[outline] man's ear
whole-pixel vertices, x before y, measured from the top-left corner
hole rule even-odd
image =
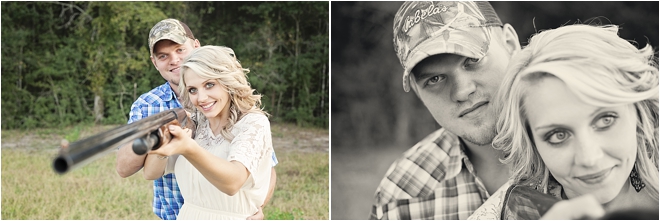
[[[194,39],[193,46],[193,48],[197,48],[201,47],[201,44],[198,39]]]
[[[413,72],[411,71],[408,76],[408,80],[410,88],[410,90],[414,92],[417,96],[419,98],[421,98],[419,93],[418,91],[416,79]]]
[[[510,55],[512,55],[517,52],[521,50],[521,46],[518,37],[517,33],[513,27],[509,24],[504,24],[502,28],[504,41],[504,45]]]
[[[150,57],[150,59],[152,62],[152,63],[157,70],[158,70],[158,68],[155,63],[155,59],[152,54]]]

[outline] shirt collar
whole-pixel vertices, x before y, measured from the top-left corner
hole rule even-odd
[[[452,133],[444,129],[444,133],[436,139],[436,144],[440,140],[444,140],[451,143],[451,145],[439,145],[447,155],[448,159],[441,162],[441,163],[446,169],[446,177],[454,177],[458,175],[462,169],[462,165],[465,164],[470,173],[475,174],[473,167],[465,153],[465,145],[459,137]]]
[[[467,147],[463,140],[459,138],[458,137],[459,142],[459,146],[457,156],[461,157],[458,159],[462,160],[466,167],[470,173],[476,176],[475,170],[474,167],[471,162],[466,153],[466,149]]]
[[[162,91],[164,95],[162,98],[165,101],[170,101],[176,98],[176,95],[170,85],[169,82],[164,83],[166,84],[161,85],[161,91]]]

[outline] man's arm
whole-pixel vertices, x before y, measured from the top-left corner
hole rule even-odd
[[[390,191],[392,186],[396,186],[397,185],[387,178],[390,173],[396,168],[397,164],[395,161],[390,167],[377,188],[374,196],[375,202],[372,207],[369,219],[372,220],[404,219],[398,215],[397,210],[396,202],[392,203],[394,201],[396,201]],[[403,207],[407,209],[407,206]]]
[[[134,174],[141,169],[144,165],[147,154],[142,155],[138,155],[133,152],[132,147],[132,143],[129,143],[119,148],[117,155],[116,172],[123,178],[129,177]]]
[[[134,174],[138,171],[144,166],[145,160],[147,155],[138,155],[133,152],[132,146],[132,142],[128,143],[128,144],[121,146],[117,152],[116,170],[120,177],[125,178],[130,176]],[[142,99],[138,99],[132,104],[131,109],[129,113],[129,119],[127,123],[129,124],[144,118],[148,117],[149,113],[147,111],[149,105]]]

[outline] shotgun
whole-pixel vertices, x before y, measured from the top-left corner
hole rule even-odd
[[[168,127],[171,124],[178,125],[184,128],[189,128],[193,130],[193,138],[195,133],[196,123],[187,114],[183,108],[176,108],[160,112],[137,121],[121,126],[112,129],[72,143],[68,145],[63,144],[58,155],[53,162],[53,168],[58,174],[63,174],[73,169],[80,167],[129,142],[133,141],[132,147],[134,152],[139,155],[145,154],[151,150],[157,149],[163,145],[168,143],[171,138]]]

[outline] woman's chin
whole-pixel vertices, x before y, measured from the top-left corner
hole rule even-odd
[[[610,186],[599,189],[595,191],[589,192],[595,197],[599,203],[603,204],[607,204],[613,200],[619,195],[622,190],[622,185],[617,185],[615,186]]]
[[[578,189],[574,189],[575,192],[568,190],[570,188],[565,188],[566,194],[569,199],[575,198],[583,195],[590,194],[594,196],[599,203],[605,204],[610,202],[617,197],[622,190],[622,185],[618,184],[611,184],[611,185],[596,187],[588,187],[582,186]]]
[[[605,194],[596,195],[597,200],[602,204],[605,204],[610,202],[616,198],[617,194],[607,193],[603,193]]]

